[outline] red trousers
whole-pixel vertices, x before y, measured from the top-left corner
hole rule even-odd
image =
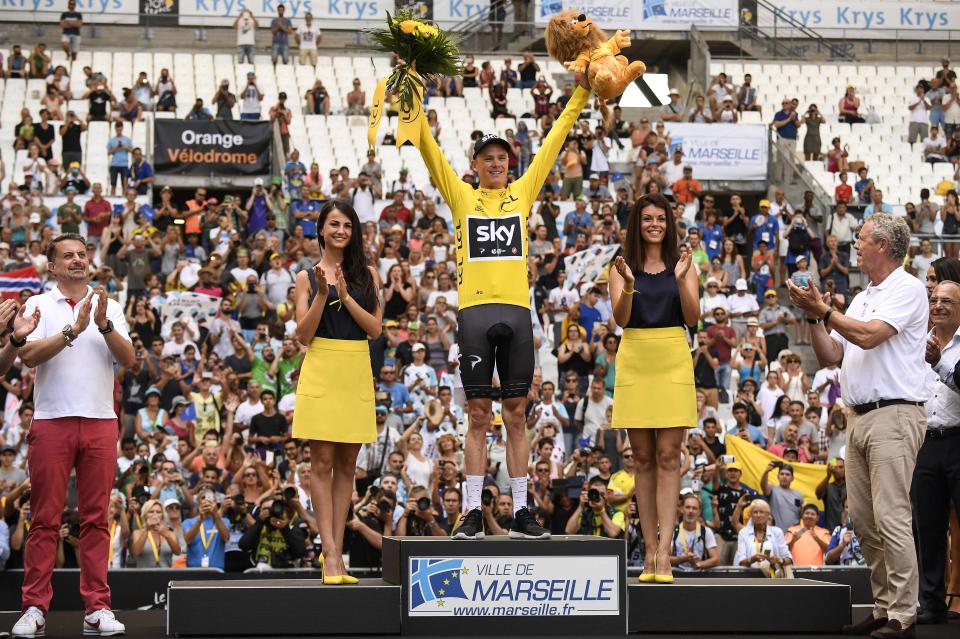
[[[22,610],[34,605],[46,613],[49,609],[53,594],[51,582],[70,472],[75,467],[80,527],[79,559],[81,563],[80,589],[87,613],[103,608],[110,608],[110,591],[107,579],[109,547],[108,506],[115,475],[117,452],[118,424],[116,419],[95,419],[76,417],[65,417],[50,420],[34,419],[28,434],[32,521],[25,548],[22,593]]]

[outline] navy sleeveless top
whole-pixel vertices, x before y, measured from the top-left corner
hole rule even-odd
[[[650,274],[642,271],[636,275],[634,287],[636,292],[632,296],[631,313],[627,328],[652,328],[685,327],[683,316],[678,285],[672,268],[656,274]]]
[[[316,337],[344,340],[367,340],[367,334],[356,322],[339,300],[339,296],[334,285],[328,284],[329,290],[323,313],[315,334]],[[311,287],[310,304],[314,300],[317,294],[318,284],[312,267],[307,272]],[[373,312],[367,305],[360,289],[351,289],[348,294],[357,301],[366,310]]]

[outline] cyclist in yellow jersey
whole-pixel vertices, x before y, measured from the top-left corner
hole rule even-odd
[[[526,221],[568,133],[590,98],[590,88],[584,77],[522,177],[507,185],[510,144],[495,134],[485,135],[474,144],[472,167],[480,181],[477,189],[463,182],[448,164],[423,118],[419,149],[436,186],[451,209],[454,227],[459,305],[458,322],[459,366],[468,405],[469,423],[465,446],[466,504],[468,511],[452,536],[457,539],[475,539],[484,537],[481,498],[486,462],[486,435],[492,420],[492,397],[498,395],[502,402],[502,414],[507,433],[507,462],[514,505],[514,523],[509,533],[512,538],[542,539],[550,536],[527,509],[527,471],[530,452],[526,432],[526,399],[534,373],[534,351],[527,269]],[[495,365],[501,385],[498,394],[491,383]]]

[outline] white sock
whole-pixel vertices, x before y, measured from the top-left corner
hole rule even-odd
[[[484,475],[466,475],[466,508],[467,512],[481,507],[481,496],[483,487]]]
[[[528,479],[526,475],[522,477],[511,477],[510,479],[512,498],[513,496],[513,513],[515,516],[521,508],[526,508],[528,499],[527,492]]]

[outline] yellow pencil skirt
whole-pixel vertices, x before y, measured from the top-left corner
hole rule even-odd
[[[693,366],[689,347],[683,329],[679,327],[646,329],[625,329],[621,339],[616,360],[613,417],[613,428],[647,428],[696,427],[697,413]]]
[[[368,443],[376,440],[376,426],[374,392],[368,342],[364,340],[340,340],[315,337],[311,342],[302,365],[296,393],[292,432],[293,438],[344,443]]]

